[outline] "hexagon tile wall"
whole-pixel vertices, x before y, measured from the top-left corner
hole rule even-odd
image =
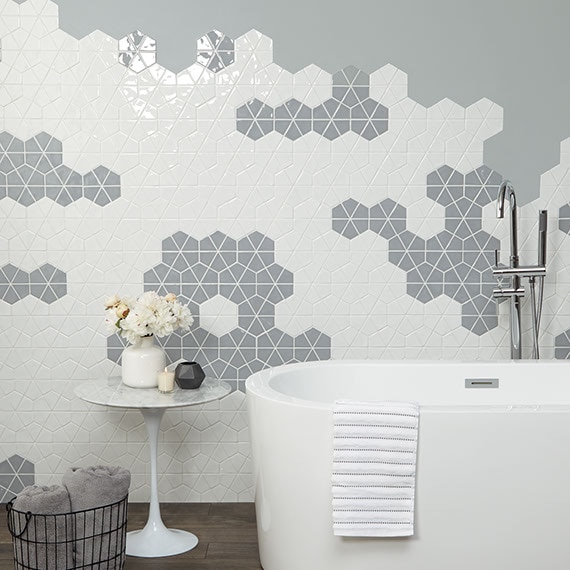
[[[123,463],[133,473],[132,500],[148,501],[148,459],[144,426],[139,413],[91,407],[73,396],[74,382],[118,374],[122,345],[118,337],[106,337],[103,300],[114,293],[136,296],[144,290],[173,291],[191,306],[196,321],[189,333],[161,339],[171,362],[181,358],[199,360],[209,374],[229,380],[235,389],[222,401],[165,415],[161,437],[161,497],[169,501],[253,500],[244,379],[259,368],[288,362],[332,358],[508,358],[507,311],[491,301],[493,250],[507,248],[508,220],[497,220],[492,202],[502,175],[484,166],[483,144],[502,129],[503,109],[486,98],[464,107],[446,98],[426,108],[408,96],[406,74],[389,64],[369,73],[350,65],[331,73],[312,65],[293,73],[273,62],[272,40],[254,29],[235,39],[218,30],[206,29],[190,47],[192,64],[177,73],[162,66],[153,30],[142,30],[136,19],[120,39],[95,31],[77,40],[59,29],[57,4],[49,0],[0,0],[0,111],[0,441],[0,492],[5,498],[30,481],[55,484],[70,464]],[[570,305],[568,263],[570,204],[570,141],[562,142],[561,164],[542,176],[539,207],[547,207],[554,219],[549,231],[549,266],[543,314],[542,356],[570,357]],[[520,207],[521,260],[535,260],[536,203]]]
[[[29,206],[45,196],[65,207],[83,196],[98,205],[103,206],[120,197],[120,176],[101,165],[84,175],[79,174],[64,164],[62,157],[62,142],[43,131],[24,142],[7,132],[0,132],[0,199],[7,196],[25,206]]]
[[[50,304],[67,294],[67,282],[65,273],[49,264],[45,264],[32,272],[28,273],[10,264],[8,264],[0,268],[0,299],[9,304],[13,304],[30,294],[48,304]]]
[[[157,45],[154,39],[138,30],[136,30],[122,38],[118,42],[119,55],[118,59],[121,64],[138,73],[150,67],[156,63]],[[234,62],[234,43],[232,39],[217,30],[213,30],[197,40],[197,62],[206,68],[214,72],[220,71]]]
[[[119,62],[134,71],[139,72],[147,68],[156,63],[156,41],[139,31],[135,31],[120,39],[118,44],[119,52]]]
[[[290,139],[295,140],[311,131],[317,132],[329,140],[333,140],[350,131],[357,134],[370,141],[378,137],[388,129],[388,109],[383,105],[369,96],[369,75],[353,66],[349,66],[333,75],[332,97],[312,109],[294,98],[288,100],[274,109],[256,98],[236,110],[237,130],[255,141],[274,130]]]
[[[219,231],[199,241],[179,231],[163,241],[163,262],[144,274],[144,290],[155,290],[162,294],[175,293],[180,300],[191,307],[196,321],[191,331],[183,336],[175,333],[166,339],[163,344],[171,363],[182,358],[202,363],[207,375],[226,379],[236,386],[236,380],[243,380],[253,373],[266,367],[295,362],[330,358],[330,337],[313,328],[294,337],[275,327],[275,306],[293,294],[293,274],[275,262],[273,241],[257,231],[238,240],[232,239]],[[200,326],[200,317],[209,301],[218,298],[224,299],[235,305],[235,318],[225,334],[218,336]],[[119,336],[113,335],[108,340],[110,358],[118,363],[124,344]],[[239,382],[237,387],[244,392],[244,382]]]
[[[443,293],[460,304],[462,309],[462,326],[478,335],[482,335],[498,325],[496,306],[491,294],[497,283],[490,270],[494,262],[494,251],[500,249],[500,241],[482,230],[482,207],[494,200],[503,177],[484,166],[464,175],[447,166],[443,166],[427,176],[427,196],[445,207],[445,229],[429,239],[425,240],[406,229],[406,209],[388,198],[369,209],[350,199],[332,209],[332,228],[345,237],[351,239],[368,229],[388,239],[389,261],[407,272],[407,293],[425,304]]]

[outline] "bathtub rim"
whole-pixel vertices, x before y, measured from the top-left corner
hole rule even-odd
[[[267,368],[251,374],[246,380],[245,385],[246,397],[251,396],[259,397],[286,405],[312,409],[333,410],[333,402],[326,402],[298,397],[283,393],[271,386],[271,379],[290,371],[300,370],[320,369],[339,365],[345,367],[364,365],[371,366],[410,366],[414,367],[435,366],[463,366],[494,367],[500,370],[504,367],[547,368],[561,368],[568,365],[565,360],[465,360],[425,360],[371,359],[331,359],[327,360],[290,363]],[[567,403],[554,404],[550,403],[531,403],[466,404],[457,403],[449,404],[425,404],[419,403],[423,412],[446,412],[450,413],[481,412],[517,413],[542,412],[566,413],[570,412],[570,385]],[[549,375],[545,381],[552,380]]]

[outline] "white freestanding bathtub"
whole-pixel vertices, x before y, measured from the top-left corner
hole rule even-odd
[[[265,570],[547,570],[570,569],[570,363],[562,361],[458,362],[380,361],[326,361],[281,366],[253,374],[246,382],[256,493],[256,507],[261,564]],[[417,401],[421,404],[417,464],[414,536],[401,538],[347,538],[333,535],[331,493],[332,439],[332,404],[336,399]]]

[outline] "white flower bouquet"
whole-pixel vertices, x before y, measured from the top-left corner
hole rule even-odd
[[[148,291],[136,299],[115,295],[105,300],[105,320],[110,332],[116,332],[130,343],[137,346],[143,337],[155,336],[159,337],[166,336],[179,328],[184,332],[188,330],[193,322],[193,318],[188,307],[179,303],[176,296],[172,292],[162,297],[154,291]]]

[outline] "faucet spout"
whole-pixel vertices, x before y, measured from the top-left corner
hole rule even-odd
[[[516,197],[514,188],[511,182],[505,179],[500,186],[497,201],[497,218],[504,218],[505,210],[505,202],[507,199],[509,203],[510,223],[510,267],[513,268],[518,267],[519,262],[518,247],[518,230]]]

